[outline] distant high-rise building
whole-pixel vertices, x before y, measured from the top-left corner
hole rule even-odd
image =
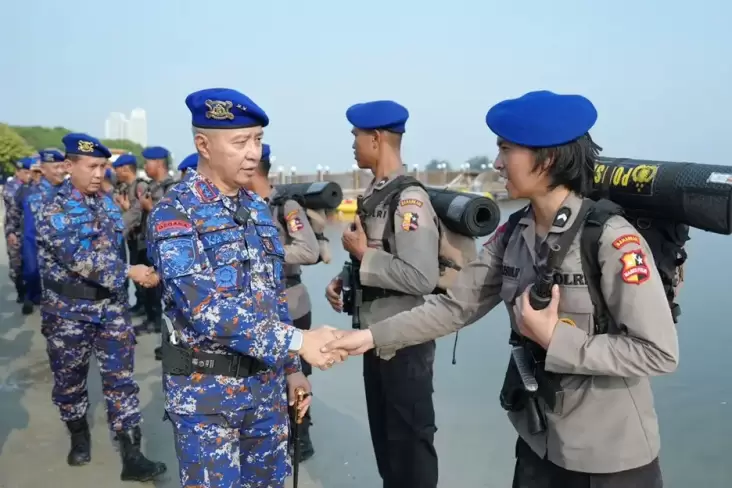
[[[127,130],[128,122],[125,115],[117,112],[112,112],[108,117],[105,123],[105,139],[125,139],[128,137]]]
[[[147,128],[146,113],[144,109],[138,108],[131,111],[129,119],[122,113],[116,112],[110,113],[105,122],[105,139],[126,139],[139,144],[143,147],[147,145]]]
[[[128,124],[128,139],[143,146],[143,147],[147,145],[147,128],[146,113],[144,109],[136,108],[131,112]]]

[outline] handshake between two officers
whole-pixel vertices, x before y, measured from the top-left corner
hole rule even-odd
[[[300,354],[308,363],[322,370],[327,370],[335,364],[343,362],[350,356],[362,355],[374,347],[373,337],[370,330],[366,329],[356,330],[342,330],[327,325],[320,328],[308,331],[305,336]],[[343,306],[341,298],[341,291],[342,283],[339,277],[331,281],[326,290],[326,297],[332,308],[338,312],[342,312]]]

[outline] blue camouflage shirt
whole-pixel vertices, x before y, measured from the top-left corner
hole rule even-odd
[[[67,179],[41,203],[37,225],[39,249],[40,270],[43,281],[51,280],[59,283],[100,287],[112,292],[111,298],[95,301],[68,298],[44,287],[43,292],[42,311],[70,319],[98,323],[114,320],[126,312],[129,299],[126,283],[129,266],[122,258],[124,253],[123,223],[121,213],[110,196],[101,193],[93,196],[84,195]]]
[[[286,301],[284,271],[284,250],[267,204],[258,195],[241,189],[236,197],[224,196],[207,178],[190,169],[182,181],[173,186],[153,209],[147,223],[148,254],[161,277],[166,312],[184,346],[208,353],[236,353],[260,359],[268,368],[267,372],[247,378],[197,374],[190,376],[165,375],[166,410],[177,414],[210,413],[249,408],[283,392],[284,375],[300,370],[299,356],[287,352],[293,331]]]

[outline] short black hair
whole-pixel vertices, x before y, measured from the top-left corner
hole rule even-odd
[[[583,196],[589,196],[592,190],[595,163],[602,148],[593,141],[589,133],[585,133],[583,136],[568,143],[558,146],[538,148],[532,148],[535,154],[534,171],[541,170],[546,161],[550,160],[549,165],[546,169],[550,179],[550,190],[564,185],[571,191]]]
[[[269,159],[268,158],[266,159],[261,159],[259,165],[258,164],[258,169],[261,174],[266,177],[269,177],[269,175],[271,168],[271,163]]]

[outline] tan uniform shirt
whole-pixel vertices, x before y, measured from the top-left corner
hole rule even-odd
[[[426,191],[418,187],[411,187],[402,191],[394,217],[394,236],[390,246],[394,254],[384,252],[382,240],[387,219],[388,201],[384,202],[376,208],[373,215],[367,216],[363,222],[368,239],[369,250],[363,255],[360,271],[361,285],[399,291],[408,295],[386,297],[362,304],[359,317],[363,329],[405,310],[410,310],[424,302],[423,296],[432,293],[436,286],[439,278],[438,250],[439,246],[438,219]],[[372,181],[364,194],[364,201],[375,195],[392,180],[404,172],[398,171],[380,182]],[[382,359],[390,359],[395,353],[395,349],[381,346],[376,352]]]
[[[539,456],[569,470],[598,473],[617,472],[648,464],[658,455],[661,444],[649,376],[675,371],[678,360],[678,337],[661,281],[647,243],[623,217],[613,216],[607,222],[600,239],[598,260],[602,271],[601,287],[612,321],[607,334],[594,335],[593,307],[584,278],[580,257],[580,234],[575,240],[561,267],[559,320],[547,352],[545,370],[563,375],[561,382],[565,395],[561,416],[549,411],[541,398],[540,406],[547,414],[547,432],[533,436],[528,433],[525,411],[508,414],[519,434]],[[504,248],[499,230],[485,245],[478,259],[464,268],[447,295],[433,295],[420,307],[371,326],[376,346],[407,346],[445,336],[477,320],[503,300],[508,306],[512,327],[518,331],[512,302],[514,297],[534,282],[537,244],[533,214],[528,212]],[[564,227],[551,227],[547,241],[551,245],[570,227],[581,204],[580,197],[571,194],[563,204],[573,211]]]
[[[320,254],[318,241],[307,217],[306,211],[295,200],[287,200],[283,206],[272,209],[273,218],[279,231],[280,237],[285,249],[285,277],[299,277],[301,273],[301,265],[308,265],[317,263]],[[299,319],[311,311],[311,302],[306,286],[302,283],[287,287],[287,296],[289,312],[292,320]],[[275,199],[276,189],[273,189],[269,200]],[[286,222],[282,226],[282,220]]]
[[[127,210],[122,213],[124,225],[124,236],[128,238],[130,234],[134,232],[140,232],[143,211],[139,198],[147,189],[147,182],[141,181],[134,181],[130,184],[124,183],[119,183],[115,186],[116,191],[121,191],[126,193],[130,206]]]

